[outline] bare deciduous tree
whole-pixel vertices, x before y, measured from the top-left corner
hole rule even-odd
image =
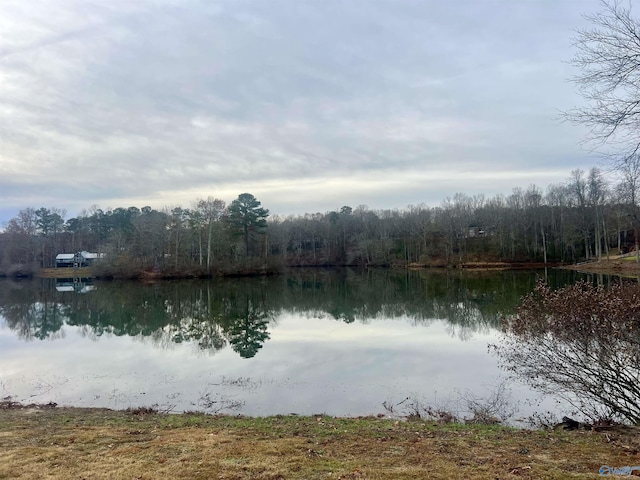
[[[632,16],[631,6],[625,8],[619,0],[602,1],[603,11],[585,18],[592,24],[591,28],[578,31],[575,40],[577,52],[570,62],[581,71],[571,79],[578,86],[580,94],[587,100],[587,105],[567,112],[565,117],[570,121],[588,126],[591,132],[591,140],[604,144],[617,145],[623,157],[635,154],[640,148],[640,21]]]
[[[212,263],[212,248],[214,229],[214,224],[219,223],[226,208],[226,203],[222,200],[209,196],[206,200],[202,199],[199,199],[196,204],[196,208],[201,214],[207,225],[207,271],[210,272]]]

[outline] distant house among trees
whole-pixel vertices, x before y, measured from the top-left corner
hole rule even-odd
[[[104,254],[92,253],[86,251],[82,251],[74,254],[61,253],[56,256],[56,268],[63,267],[84,267],[89,266],[96,260],[104,257]]]
[[[485,236],[486,232],[485,230],[480,227],[476,226],[470,226],[465,233],[465,238],[475,238]]]

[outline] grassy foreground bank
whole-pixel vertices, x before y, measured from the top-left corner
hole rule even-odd
[[[602,465],[617,467],[640,465],[640,442],[633,431],[585,432],[517,430],[498,426],[442,425],[424,421],[398,421],[374,418],[343,419],[324,416],[250,418],[193,414],[173,414],[70,408],[26,408],[0,409],[0,478],[35,479],[272,479],[376,479],[477,478],[481,479],[534,478],[601,478],[598,471]]]

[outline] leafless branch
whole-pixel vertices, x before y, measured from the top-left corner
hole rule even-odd
[[[625,8],[619,0],[602,1],[603,10],[597,14],[584,17],[591,23],[592,28],[577,30],[574,44],[578,51],[569,62],[580,71],[569,80],[577,85],[579,92],[587,102],[587,106],[579,107],[564,113],[564,118],[576,124],[583,124],[590,128],[590,140],[600,145],[605,144],[618,146],[621,154],[626,155],[639,151],[640,145],[640,22],[632,16],[631,6]]]

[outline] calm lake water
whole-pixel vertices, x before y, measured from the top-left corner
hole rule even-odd
[[[540,272],[522,271],[491,272],[311,270],[293,271],[280,277],[205,281],[176,281],[147,284],[131,282],[76,283],[51,280],[0,281],[0,396],[30,403],[56,402],[61,405],[121,408],[156,405],[166,411],[198,410],[253,415],[324,413],[345,416],[387,413],[382,404],[395,405],[397,414],[411,402],[400,404],[406,397],[437,407],[460,411],[461,397],[488,395],[505,377],[487,346],[499,340],[500,315],[512,313],[521,296],[531,291]],[[520,406],[520,416],[555,407],[547,401],[536,407],[527,401],[537,396],[522,385],[510,384],[512,400]],[[571,272],[549,269],[546,275],[551,286],[560,286],[586,276]]]

